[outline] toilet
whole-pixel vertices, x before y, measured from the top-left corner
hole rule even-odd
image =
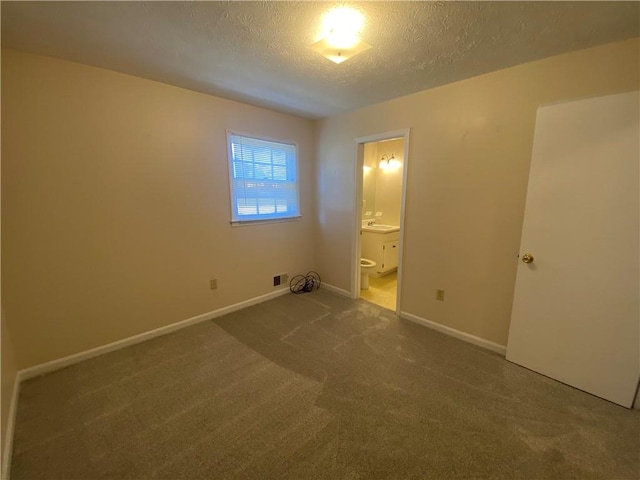
[[[374,272],[374,270],[377,264],[373,261],[365,258],[361,258],[360,264],[361,268],[361,281],[360,290],[367,290],[369,287],[369,274]]]

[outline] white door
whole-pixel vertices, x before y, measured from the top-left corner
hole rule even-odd
[[[640,97],[638,91],[541,107],[538,111],[520,254],[521,261],[527,252],[534,258],[530,264],[519,261],[507,351],[508,360],[585,391],[627,407],[632,405],[640,374],[639,262]]]

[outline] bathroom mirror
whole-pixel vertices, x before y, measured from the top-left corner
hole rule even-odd
[[[363,186],[363,195],[362,218],[363,220],[372,219],[376,209],[375,201],[376,193],[377,159],[377,149],[375,143],[364,144]],[[370,215],[366,215],[367,211],[372,213]]]
[[[377,223],[396,226],[400,225],[402,194],[404,139],[392,139],[375,143],[368,143],[364,145],[363,177],[363,198],[362,220],[373,220]],[[380,215],[376,216],[377,211]]]

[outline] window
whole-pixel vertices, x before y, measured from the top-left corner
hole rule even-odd
[[[228,132],[229,164],[231,191],[232,223],[236,223],[299,217],[297,169],[297,149],[295,144],[277,142],[244,136]]]

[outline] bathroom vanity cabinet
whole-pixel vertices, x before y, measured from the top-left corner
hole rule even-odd
[[[375,270],[378,275],[382,275],[388,273],[397,269],[398,265],[399,237],[399,231],[386,232],[374,231],[363,229],[361,243],[361,257],[373,260],[376,264]]]

